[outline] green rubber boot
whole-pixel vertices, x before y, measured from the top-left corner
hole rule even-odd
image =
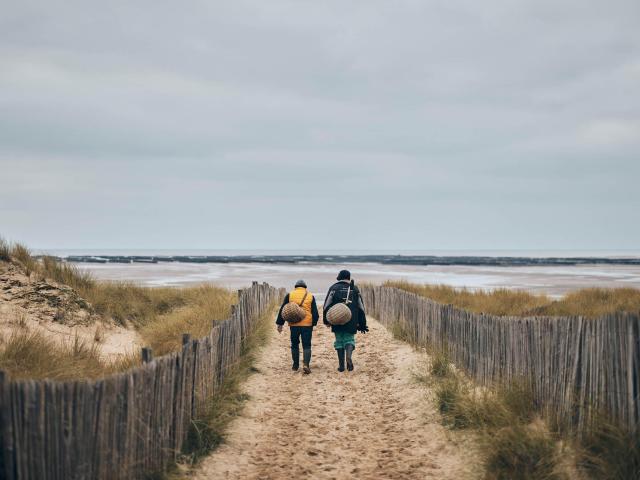
[[[352,360],[352,354],[354,350],[355,346],[351,344],[347,344],[345,347],[346,357],[347,370],[349,371],[353,371],[354,367]]]
[[[339,348],[341,349],[336,349],[336,350],[338,357],[339,364],[338,371],[340,372],[344,372],[345,368],[345,349],[343,348]]]

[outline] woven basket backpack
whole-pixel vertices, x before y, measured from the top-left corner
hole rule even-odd
[[[290,324],[293,324],[301,322],[307,314],[305,310],[302,306],[309,292],[307,291],[299,304],[295,302],[289,302],[283,307],[282,314],[282,318]]]
[[[326,315],[327,320],[330,324],[335,325],[343,325],[347,323],[351,320],[352,316],[352,312],[348,305],[352,302],[349,297],[351,292],[351,288],[352,284],[350,284],[348,289],[346,298],[345,303],[337,303],[330,307]]]

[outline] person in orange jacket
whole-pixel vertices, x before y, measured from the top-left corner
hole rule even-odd
[[[282,316],[282,311],[285,305],[290,302],[298,303],[306,312],[304,319],[297,323],[290,325],[291,352],[293,361],[292,370],[297,371],[299,368],[299,345],[301,339],[303,350],[303,371],[305,375],[311,373],[310,367],[311,353],[311,344],[313,329],[317,324],[319,318],[319,314],[316,303],[315,297],[307,290],[307,286],[303,279],[296,282],[294,290],[286,295],[278,314],[276,321],[278,332],[282,332],[285,321]]]

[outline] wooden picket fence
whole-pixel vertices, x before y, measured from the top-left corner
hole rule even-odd
[[[207,412],[209,401],[216,393],[227,373],[240,356],[242,342],[253,329],[258,319],[284,292],[265,284],[254,282],[251,288],[240,290],[238,301],[229,318],[223,321],[214,321],[210,333],[202,338],[193,340],[184,335],[182,351],[153,359],[139,367],[94,381],[12,380],[0,372],[0,479],[68,480],[75,479],[129,479],[142,478],[152,472],[163,472],[176,459],[186,438],[191,422]]]
[[[473,313],[436,302],[396,288],[367,286],[361,290],[369,313],[388,326],[398,323],[412,342],[441,351],[446,350],[454,364],[482,385],[525,381],[530,383],[537,406],[548,417],[563,427],[581,434],[587,431],[592,420],[604,413],[620,425],[637,430],[640,419],[639,385],[640,369],[640,319],[638,315],[626,314],[613,314],[594,319],[579,317],[503,317]]]

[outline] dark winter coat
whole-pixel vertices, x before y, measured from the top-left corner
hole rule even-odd
[[[366,326],[366,317],[364,304],[358,288],[355,284],[349,295],[350,302],[349,307],[352,313],[350,322],[343,325],[331,325],[332,332],[340,332],[355,333],[359,330],[363,330]],[[323,310],[323,324],[330,325],[326,318],[326,314],[330,307],[338,303],[345,303],[350,283],[349,281],[339,281],[330,287],[325,299]]]

